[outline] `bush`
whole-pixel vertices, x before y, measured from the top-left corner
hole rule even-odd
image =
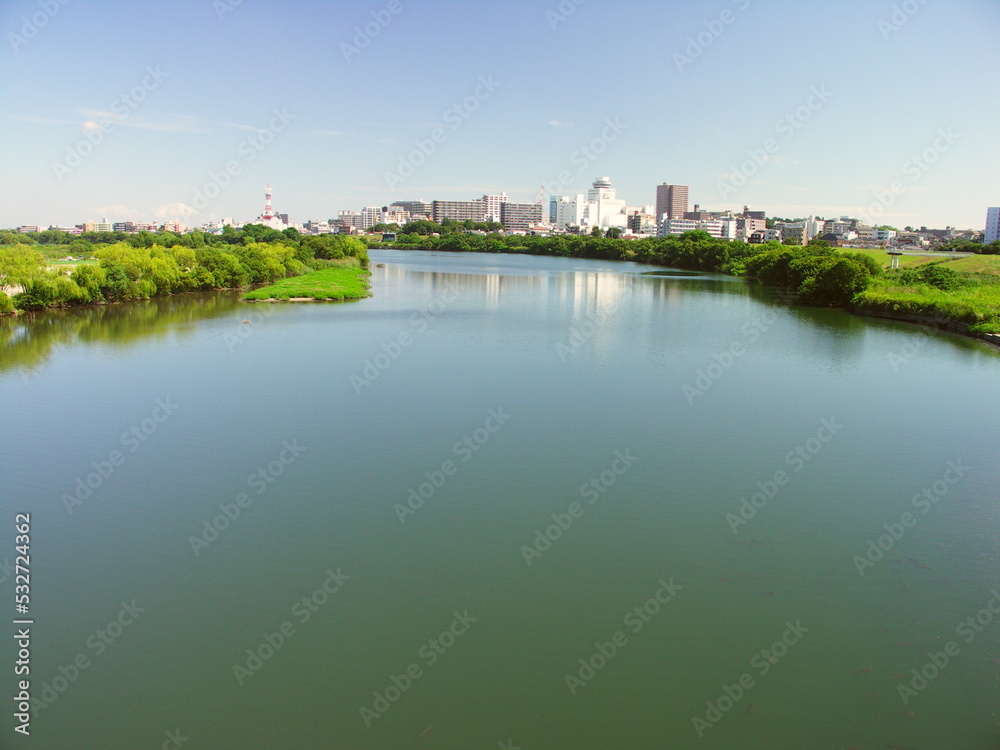
[[[918,271],[917,276],[923,282],[942,290],[948,291],[963,287],[963,281],[954,270],[934,264],[925,266]]]
[[[870,282],[871,276],[867,268],[856,260],[848,258],[840,258],[827,263],[815,275],[805,279],[798,290],[801,300],[808,303],[843,305],[849,303],[858,294],[864,291]]]
[[[84,293],[88,302],[99,302],[104,300],[102,287],[107,281],[107,276],[105,270],[97,265],[86,264],[78,266],[73,272],[71,278]]]
[[[12,300],[4,291],[0,290],[0,315],[6,315],[14,313],[16,309]]]
[[[78,287],[70,278],[56,273],[48,273],[29,280],[24,283],[22,292],[14,296],[13,301],[16,307],[23,310],[40,310],[49,307],[71,304],[79,304],[89,301],[85,292]]]

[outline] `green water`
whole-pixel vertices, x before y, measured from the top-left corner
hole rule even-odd
[[[1000,582],[1000,356],[977,342],[830,311],[790,308],[740,280],[690,275],[647,275],[648,267],[566,259],[373,251],[373,298],[353,303],[247,307],[233,295],[195,296],[0,322],[2,560],[14,561],[14,513],[32,513],[32,693],[50,702],[36,711],[28,740],[13,732],[14,640],[5,637],[3,748],[159,748],[178,730],[185,748],[518,748],[530,750],[631,748],[997,748],[1000,624],[987,609],[970,642],[955,628],[987,606]],[[897,688],[951,643],[954,656],[905,706]],[[879,561],[859,569],[858,557],[908,511],[912,522]],[[748,521],[737,514],[761,482],[768,491]],[[13,578],[3,573],[2,600],[13,599]],[[600,668],[581,675],[581,658]]]

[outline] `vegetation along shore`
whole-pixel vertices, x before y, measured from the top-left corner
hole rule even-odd
[[[966,258],[908,257],[904,268],[888,270],[888,255],[880,251],[840,249],[816,240],[805,246],[753,245],[714,238],[702,231],[661,238],[630,239],[569,235],[545,237],[466,232],[462,226],[418,222],[404,228],[392,243],[380,243],[381,235],[359,238],[339,235],[301,236],[293,229],[282,232],[257,225],[226,229],[222,234],[147,232],[121,237],[112,233],[67,242],[68,237],[0,232],[0,315],[76,305],[111,303],[193,291],[267,286],[246,293],[245,300],[343,300],[367,297],[368,246],[415,250],[512,253],[626,261],[739,276],[782,290],[801,304],[840,307],[855,313],[908,320],[997,342],[1000,335],[1000,255],[980,254]],[[76,257],[75,263],[56,264],[65,255]]]

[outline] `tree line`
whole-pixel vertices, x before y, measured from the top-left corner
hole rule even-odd
[[[172,233],[138,233],[118,242],[98,245],[87,254],[94,261],[75,266],[69,274],[59,267],[49,267],[47,257],[34,245],[15,243],[0,245],[0,314],[21,310],[31,310],[78,305],[112,303],[186,292],[238,288],[268,283],[333,265],[357,265],[368,268],[367,244],[355,238],[336,235],[300,237],[297,232],[279,232],[260,225],[248,225],[241,230],[230,228],[216,236],[195,232],[169,237]]]
[[[742,276],[794,292],[803,304],[846,305],[884,271],[875,259],[865,254],[839,252],[821,240],[814,240],[806,246],[785,246],[776,242],[757,245],[716,238],[703,231],[693,231],[681,235],[633,240],[582,235],[534,236],[479,235],[451,232],[437,237],[413,234],[401,234],[395,243],[388,243],[383,246],[410,249],[465,252],[514,253],[626,261]]]

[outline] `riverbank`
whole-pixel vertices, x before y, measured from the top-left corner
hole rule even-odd
[[[713,238],[701,231],[679,236],[633,240],[572,236],[547,237],[451,234],[438,237],[404,236],[404,241],[391,244],[392,249],[545,255],[624,261],[725,274],[788,291],[803,305],[837,307],[853,314],[907,321],[926,327],[931,320],[941,329],[995,344],[1000,330],[1000,256],[922,258],[904,270],[888,270],[889,255],[832,248],[817,242],[804,247],[771,244],[751,245]]]
[[[324,301],[342,301],[362,299],[371,295],[368,279],[371,274],[364,269],[354,267],[350,268],[329,268],[300,276],[284,279],[273,284],[246,293],[242,298],[248,302],[301,302]]]
[[[330,268],[368,268],[367,246],[357,239],[338,235],[301,237],[293,230],[287,234],[256,225],[247,225],[241,230],[228,230],[220,236],[209,236],[196,231],[182,236],[138,234],[123,242],[99,246],[90,253],[92,261],[49,267],[52,260],[34,246],[22,244],[0,246],[0,314],[132,301],[187,292],[249,288]],[[356,296],[352,286],[346,294]]]

